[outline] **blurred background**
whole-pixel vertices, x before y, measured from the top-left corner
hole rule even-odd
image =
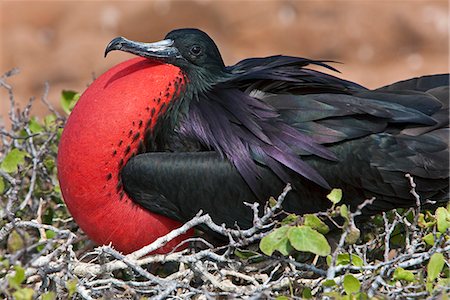
[[[373,88],[407,78],[426,74],[449,72],[449,5],[447,1],[422,1],[418,0],[378,1],[361,0],[347,1],[286,1],[214,1],[210,0],[172,1],[0,1],[0,74],[18,66],[21,73],[7,80],[13,87],[17,103],[25,104],[31,96],[41,97],[46,80],[50,83],[49,101],[57,104],[62,89],[83,91],[93,78],[119,62],[132,57],[127,53],[112,52],[106,60],[103,56],[104,48],[112,38],[121,35],[130,39],[149,42],[162,39],[169,30],[184,27],[196,27],[208,32],[218,44],[226,64],[233,64],[244,58],[280,54],[300,56],[316,59],[335,60],[344,63],[333,65],[343,72],[339,76]],[[6,118],[9,105],[5,89],[0,90],[0,117]],[[33,105],[33,114],[40,115],[45,112],[42,105]]]

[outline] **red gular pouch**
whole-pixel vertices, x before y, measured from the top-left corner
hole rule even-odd
[[[180,69],[175,66],[144,58],[136,58],[124,62],[112,68],[95,80],[82,95],[69,117],[61,138],[57,160],[58,176],[63,197],[68,209],[79,226],[93,241],[100,245],[111,244],[116,249],[124,253],[129,253],[151,243],[156,239],[183,225],[178,222],[144,209],[132,201],[124,191],[120,176],[120,171],[130,158],[137,154],[146,133],[153,128],[159,116],[173,99],[184,80]],[[167,253],[184,240],[193,235],[193,229],[176,238],[153,253]],[[186,244],[176,250],[186,248]]]

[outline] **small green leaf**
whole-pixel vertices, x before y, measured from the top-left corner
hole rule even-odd
[[[431,221],[429,221],[430,219],[429,217],[425,218],[425,215],[422,213],[420,213],[418,219],[418,223],[419,227],[426,228],[433,227],[436,222],[435,217],[431,218]]]
[[[56,293],[54,292],[47,292],[43,294],[42,295],[41,300],[55,300],[56,298]]]
[[[46,238],[51,239],[56,236],[56,233],[54,231],[50,230],[46,230],[45,232],[46,236]]]
[[[440,207],[436,209],[436,216],[437,224],[437,228],[440,233],[445,233],[446,231],[450,226],[450,213],[444,207]]]
[[[437,286],[448,287],[450,286],[450,278],[440,278],[439,280],[438,278]],[[441,298],[441,300],[448,299],[450,298],[448,297],[446,298]]]
[[[54,188],[54,192],[58,193],[57,194],[61,195],[61,190],[59,185],[55,185]]]
[[[286,225],[291,224],[295,222],[299,219],[299,218],[300,217],[295,214],[290,214],[284,218],[281,222],[282,225]]]
[[[343,298],[339,292],[325,292],[324,291],[323,296],[331,297],[329,298],[334,299],[342,300]]]
[[[50,114],[44,117],[44,125],[48,128],[49,128],[53,127],[56,123],[56,116],[54,114]]]
[[[343,190],[334,188],[327,196],[328,199],[334,204],[336,204],[340,202],[342,198],[342,191]]]
[[[327,234],[329,232],[329,228],[320,218],[315,215],[311,214],[307,214],[305,215],[304,216],[304,225],[312,228],[323,234]]]
[[[47,170],[51,171],[55,166],[55,159],[53,158],[46,158],[44,161],[44,165]]]
[[[5,172],[10,173],[16,172],[19,165],[21,165],[25,162],[24,158],[28,156],[28,153],[25,152],[18,149],[12,149],[6,156],[2,162],[0,166]]]
[[[343,285],[343,287],[347,295],[352,295],[350,294],[355,293],[359,292],[361,284],[360,284],[359,280],[352,275],[348,274],[344,276]]]
[[[346,219],[347,221],[349,218],[348,213],[348,209],[346,205],[344,204],[340,206],[340,215]]]
[[[36,134],[42,132],[43,130],[42,126],[39,124],[35,117],[32,117],[29,122],[29,125],[28,125],[31,132],[31,133]]]
[[[331,251],[330,245],[324,236],[320,233],[307,226],[298,226],[290,228],[287,235],[292,246],[294,248],[299,251],[310,252],[322,256],[327,256]]]
[[[336,285],[336,282],[332,279],[328,279],[324,281],[323,280],[322,286],[325,287],[331,287]]]
[[[277,204],[277,200],[273,197],[270,197],[269,200],[269,207],[272,208]]]
[[[234,254],[238,257],[242,259],[248,259],[256,256],[260,256],[260,253],[254,251],[239,249],[235,249]]]
[[[433,233],[430,233],[426,235],[422,238],[425,242],[427,244],[431,246],[433,246],[435,242],[435,237]],[[440,238],[441,234],[440,232],[436,232],[436,238]]]
[[[63,90],[61,96],[61,106],[63,109],[65,113],[70,114],[76,103],[79,99],[80,98],[80,94],[74,91],[67,90]]]
[[[0,195],[3,194],[3,193],[5,189],[5,183],[2,177],[0,177]]]
[[[10,287],[14,289],[19,289],[21,284],[23,283],[26,278],[25,275],[25,270],[21,267],[16,265],[15,267],[14,265],[15,273],[13,276],[8,276],[8,282]]]
[[[23,248],[24,246],[24,242],[22,238],[16,230],[13,230],[8,237],[7,242],[7,248],[10,253],[13,253]]]
[[[399,267],[394,272],[393,279],[396,280],[404,280],[410,282],[411,282],[415,281],[415,277],[413,273],[412,272],[408,270],[404,270],[403,268]]]
[[[72,296],[76,291],[77,284],[78,282],[77,278],[75,278],[68,280],[65,285],[68,291],[68,298],[71,298]]]
[[[427,273],[428,273],[427,277],[427,281],[430,282],[434,281],[438,277],[444,266],[445,262],[444,255],[441,253],[434,253],[431,257],[427,266]]]
[[[13,298],[16,300],[33,300],[34,290],[30,288],[21,288],[19,289],[13,293]]]
[[[332,256],[330,255],[329,254],[326,258],[326,262],[328,266],[331,266],[332,260]]]
[[[355,244],[358,240],[360,236],[360,230],[355,226],[353,225],[349,227],[348,233],[345,239],[345,242],[350,245]]]
[[[5,268],[9,269],[10,265],[10,264],[9,260],[5,258],[4,260],[3,258],[0,262],[2,266],[3,265]]]
[[[278,296],[274,299],[277,300],[289,300],[289,297],[288,297],[284,295],[279,295],[281,296]]]
[[[290,228],[289,226],[285,226],[278,228],[273,231],[261,239],[259,247],[264,254],[271,256],[275,250],[277,250],[284,255],[289,255],[290,250],[290,246],[287,234]]]
[[[303,291],[302,292],[302,298],[305,299],[311,299],[313,297],[312,294],[311,288],[308,287],[304,287]]]
[[[351,256],[347,253],[342,253],[337,255],[336,264],[337,265],[349,265],[351,264],[355,266],[359,267],[363,266],[363,261],[359,256],[355,254],[351,254]],[[328,266],[329,265],[331,264],[331,256],[328,256],[327,259]],[[351,262],[350,260],[351,257]]]

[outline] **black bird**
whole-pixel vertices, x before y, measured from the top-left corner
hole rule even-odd
[[[445,202],[449,200],[449,121],[448,112],[449,78],[447,74],[420,77],[400,82],[374,90],[367,89],[360,85],[308,68],[313,65],[336,71],[328,62],[281,55],[243,60],[232,66],[226,66],[214,41],[205,33],[197,29],[180,29],[169,32],[164,40],[156,43],[139,43],[120,37],[113,39],[105,50],[105,55],[116,49],[177,66],[182,70],[184,84],[180,82],[165,113],[159,117],[152,133],[145,137],[146,153],[139,154],[128,161],[121,171],[121,177],[125,191],[133,201],[144,208],[182,222],[189,220],[201,209],[208,214],[218,223],[245,228],[252,226],[252,212],[243,202],[266,201],[270,195],[277,196],[288,181],[295,189],[289,194],[282,208],[297,213],[310,213],[326,209],[330,204],[326,197],[332,187],[343,188],[344,202],[354,207],[367,198],[377,198],[363,213],[368,215],[398,207],[408,207],[416,205],[406,173],[412,174],[422,200]]]

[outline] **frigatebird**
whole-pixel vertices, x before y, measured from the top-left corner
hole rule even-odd
[[[332,187],[342,188],[345,202],[354,208],[368,198],[377,199],[362,212],[368,215],[398,207],[416,206],[416,199],[410,192],[410,183],[405,174],[411,174],[417,184],[416,189],[424,202],[446,202],[449,198],[449,139],[448,94],[449,76],[445,74],[420,77],[396,83],[372,91],[358,84],[315,70],[311,66],[337,72],[330,62],[282,55],[245,59],[232,66],[226,66],[214,41],[205,33],[197,29],[179,29],[170,32],[162,41],[151,43],[134,42],[123,37],[114,38],[106,48],[105,55],[114,50],[125,51],[141,57],[118,66],[103,75],[84,93],[69,119],[62,137],[58,158],[59,173],[63,195],[75,219],[92,238],[100,243],[112,242],[120,250],[128,252],[155,238],[179,224],[173,221],[186,222],[200,210],[209,214],[216,223],[247,228],[252,225],[253,212],[244,202],[264,202],[271,196],[277,196],[288,181],[294,188],[283,203],[283,209],[297,214],[316,212],[328,208],[331,203],[325,198]],[[152,217],[141,219],[141,214]]]

